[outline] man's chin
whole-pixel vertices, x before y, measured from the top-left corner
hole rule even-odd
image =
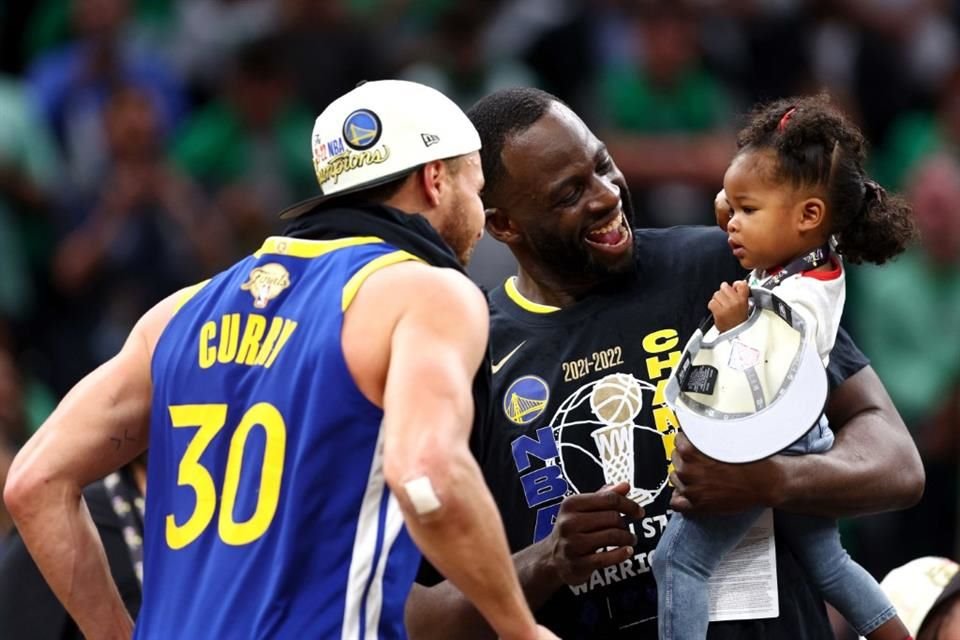
[[[584,246],[590,258],[590,262],[596,272],[616,274],[623,273],[632,265],[633,249],[633,237],[630,233],[624,241],[615,246],[600,244],[585,240]]]

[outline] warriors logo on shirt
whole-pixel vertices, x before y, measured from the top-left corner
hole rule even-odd
[[[549,388],[545,381],[537,376],[528,375],[517,379],[508,387],[503,399],[503,410],[508,419],[515,424],[522,425],[531,423],[545,411],[549,400]]]

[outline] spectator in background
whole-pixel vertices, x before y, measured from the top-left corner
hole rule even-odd
[[[74,0],[39,0],[34,3],[28,3],[30,9],[21,24],[14,40],[25,60],[30,60],[69,42],[73,36],[71,24]],[[125,22],[120,36],[130,48],[140,51],[169,51],[169,42],[172,26],[172,6],[170,0],[130,0],[129,19]]]
[[[607,64],[599,76],[605,131],[603,137],[633,190],[641,190],[638,200],[641,227],[710,222],[712,195],[734,150],[732,136],[728,129],[730,117],[729,99],[722,85],[703,65],[698,45],[698,15],[685,1],[655,0],[629,10],[630,54],[628,58]]]
[[[4,274],[0,282],[0,316],[23,322],[27,320],[34,302],[34,288],[38,279],[35,275],[40,263],[47,258],[45,244],[48,239],[45,229],[47,212],[58,171],[58,160],[52,139],[48,131],[33,113],[22,86],[14,78],[2,77],[0,81],[0,273]]]
[[[174,159],[183,171],[199,181],[226,217],[232,236],[221,239],[235,257],[252,250],[268,235],[279,229],[279,221],[273,213],[286,203],[305,198],[316,191],[316,181],[310,159],[310,147],[303,142],[310,139],[313,119],[307,109],[295,99],[292,83],[281,59],[281,41],[270,38],[246,46],[240,52],[227,76],[223,95],[193,114],[174,142]]]
[[[814,17],[809,0],[720,0],[703,11],[703,25],[700,38],[708,65],[722,74],[726,88],[742,94],[738,97],[748,104],[767,101],[774,97],[811,93],[811,42],[803,36],[812,30]]]
[[[175,5],[174,34],[172,38],[172,54],[177,68],[195,92],[205,97],[211,95],[217,90],[222,72],[227,68],[238,51],[248,44],[260,39],[273,31],[278,23],[278,3],[274,0],[176,0]]]
[[[477,0],[466,0],[451,5],[440,15],[437,26],[421,53],[421,57],[400,73],[404,78],[432,86],[449,96],[463,108],[467,108],[484,96],[499,89],[518,86],[528,86],[537,84],[532,72],[517,60],[499,57],[484,48],[484,37],[494,5]]]
[[[840,0],[827,4],[846,24],[846,37],[852,41],[853,55],[845,57],[852,62],[853,90],[863,110],[863,124],[866,135],[876,145],[883,145],[890,126],[900,112],[915,107],[921,99],[932,93],[956,61],[958,43],[956,34],[949,24],[944,2],[927,0]]]
[[[879,169],[891,185],[903,188],[910,174],[929,156],[941,151],[956,156],[960,151],[960,64],[953,69],[942,85],[933,110],[916,110],[902,113],[894,123],[887,140]]]
[[[72,227],[55,250],[52,270],[54,279],[71,310],[63,316],[73,319],[59,334],[61,351],[74,355],[61,363],[75,376],[113,355],[135,321],[156,300],[210,272],[225,261],[220,242],[208,241],[221,233],[204,210],[206,205],[198,190],[164,156],[158,115],[148,95],[136,88],[119,89],[110,100],[104,113],[104,126],[107,132],[109,169],[99,191],[87,200],[77,202],[72,213]]]
[[[953,157],[936,155],[923,162],[910,178],[907,189],[921,234],[921,242],[884,268],[866,267],[851,269],[849,316],[854,331],[917,442],[928,477],[926,493],[920,504],[904,512],[861,519],[855,522],[863,562],[881,575],[919,549],[938,555],[953,555],[956,545],[958,438],[960,387],[960,163]]]
[[[387,47],[397,40],[396,31],[391,31],[392,38],[381,37],[365,23],[358,21],[350,11],[347,0],[327,0],[321,3],[310,0],[281,0],[281,46],[296,89],[296,95],[305,102],[312,113],[319,113],[333,100],[354,87],[359,81],[377,79],[389,74],[386,69]]]
[[[485,29],[483,45],[499,59],[514,59],[522,61],[537,80],[537,86],[563,98],[575,111],[592,114],[593,102],[591,94],[594,88],[593,78],[597,67],[597,27],[605,14],[603,2],[579,0],[509,0],[496,3]]]
[[[39,58],[28,71],[29,83],[41,115],[53,131],[62,151],[69,179],[80,189],[90,189],[100,181],[108,153],[103,126],[102,110],[113,91],[119,86],[135,86],[148,96],[154,109],[161,132],[169,131],[183,114],[185,103],[180,83],[158,54],[148,51],[137,51],[121,36],[128,19],[129,0],[72,0],[72,22],[76,35],[76,40]]]

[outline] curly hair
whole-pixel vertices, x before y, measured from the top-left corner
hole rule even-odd
[[[889,194],[865,174],[866,142],[859,129],[831,104],[828,95],[783,99],[760,106],[751,113],[748,124],[737,134],[737,146],[740,152],[764,149],[772,150],[778,159],[773,179],[788,182],[795,187],[818,187],[823,190],[831,221],[831,233],[837,238],[837,251],[852,263],[867,262],[881,264],[900,253],[917,237],[917,230],[909,204],[900,196]]]

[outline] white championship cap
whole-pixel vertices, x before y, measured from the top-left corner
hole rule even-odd
[[[738,463],[755,461],[776,453],[799,439],[817,422],[825,406],[828,390],[825,370],[802,317],[766,288],[751,288],[752,312],[745,322],[709,341],[704,340],[704,327],[699,328],[689,340],[665,390],[666,401],[676,414],[683,431],[694,445],[705,454],[720,461]]]
[[[363,83],[331,103],[316,119],[311,139],[312,158],[321,194],[292,206],[280,213],[281,218],[288,219],[297,217],[325,199],[386,183],[429,162],[464,155],[478,150],[481,145],[478,133],[463,111],[450,99],[435,89],[413,82],[398,80],[381,80]]]
[[[945,557],[928,556],[915,559],[890,571],[879,585],[895,606],[898,615],[913,637],[917,637],[926,620],[928,614],[944,602],[956,596],[960,588],[960,565]]]

